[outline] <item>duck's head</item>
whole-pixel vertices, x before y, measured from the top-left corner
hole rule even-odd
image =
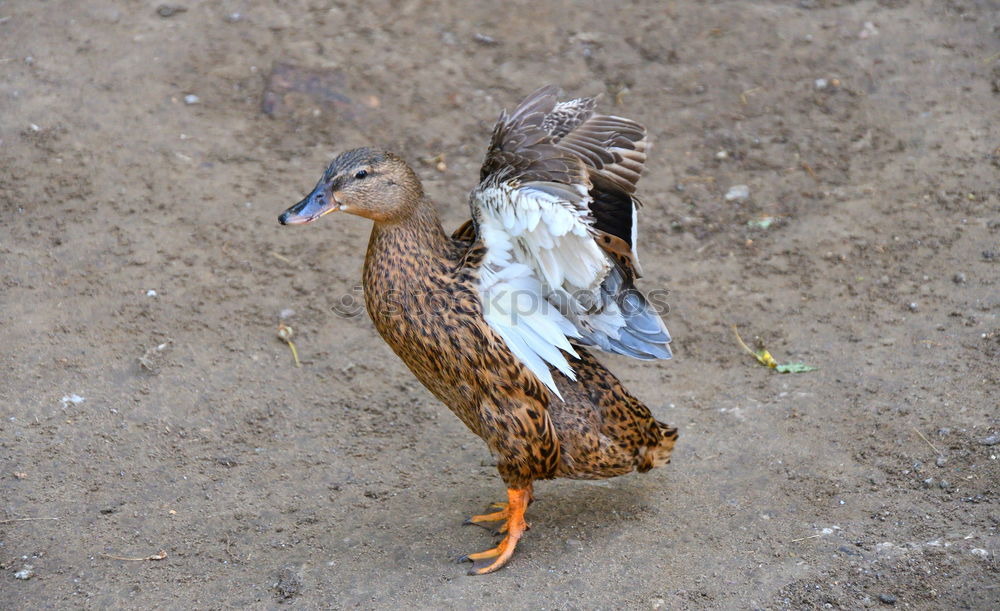
[[[394,222],[408,216],[415,208],[423,196],[421,183],[411,168],[399,157],[389,152],[367,148],[359,148],[340,154],[330,165],[312,192],[301,201],[288,209],[279,216],[279,222],[284,225],[309,223],[330,212],[341,211],[368,218],[378,222]]]

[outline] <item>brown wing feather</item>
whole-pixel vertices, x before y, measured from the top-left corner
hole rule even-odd
[[[593,114],[594,98],[588,98],[560,104],[553,110],[553,114],[566,114],[566,110],[560,108],[563,104],[570,105],[574,110],[571,122],[563,121],[552,122],[550,134],[558,147],[578,155],[587,164],[590,175],[597,173],[627,194],[633,194],[645,163],[646,137],[645,128],[634,121],[621,117]]]
[[[558,89],[548,85],[532,93],[509,116],[504,112],[496,124],[488,151],[481,170],[481,181],[515,179],[521,182],[554,182],[566,184],[589,184],[586,171],[579,157],[566,150],[557,147],[550,133],[544,128],[545,122],[556,106],[556,96]]]
[[[457,228],[452,234],[451,238],[454,242],[465,243],[470,243],[470,244],[476,240],[476,228],[473,220],[469,219]]]

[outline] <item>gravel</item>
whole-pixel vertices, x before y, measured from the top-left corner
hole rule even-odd
[[[730,187],[724,197],[726,201],[742,201],[748,199],[750,194],[749,187],[746,185],[735,185]]]

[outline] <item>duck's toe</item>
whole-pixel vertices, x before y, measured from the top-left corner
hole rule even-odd
[[[486,525],[491,522],[506,521],[509,516],[508,503],[504,502],[493,503],[488,507],[491,509],[498,509],[498,511],[482,514],[472,516],[466,519],[463,524],[468,525],[473,524],[481,526],[489,530],[493,530],[493,526]]]
[[[493,572],[504,566],[512,556],[522,533],[523,529],[518,533],[510,533],[494,548],[480,552],[469,554],[461,558],[460,561],[470,561],[474,564],[467,574],[472,575],[480,575]]]
[[[509,489],[508,493],[509,503],[493,504],[493,508],[502,507],[498,512],[471,517],[465,523],[478,524],[487,522],[504,521],[497,532],[507,534],[499,544],[492,549],[463,556],[459,561],[470,561],[474,564],[468,574],[473,575],[480,575],[493,572],[504,566],[512,556],[519,540],[528,527],[524,515],[530,499],[530,488],[521,490]]]

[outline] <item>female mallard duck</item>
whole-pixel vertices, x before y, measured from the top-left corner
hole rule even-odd
[[[643,359],[670,359],[669,334],[657,314],[633,285],[637,276],[635,187],[645,161],[645,128],[628,119],[594,114],[594,98],[556,102],[557,89],[550,85],[528,96],[511,115],[502,114],[495,128],[478,185],[470,195],[472,218],[449,238],[413,170],[398,155],[365,147],[344,153],[333,161],[311,194],[279,216],[281,224],[302,224],[338,210],[374,220],[363,272],[365,304],[378,332],[420,381],[490,447],[509,496],[494,512],[469,518],[468,523],[500,522],[506,536],[495,548],[463,557],[474,562],[470,574],[491,573],[506,564],[527,527],[524,516],[536,478],[607,478],[668,463],[678,431],[654,419],[649,409],[632,395],[589,352],[590,347]]]

